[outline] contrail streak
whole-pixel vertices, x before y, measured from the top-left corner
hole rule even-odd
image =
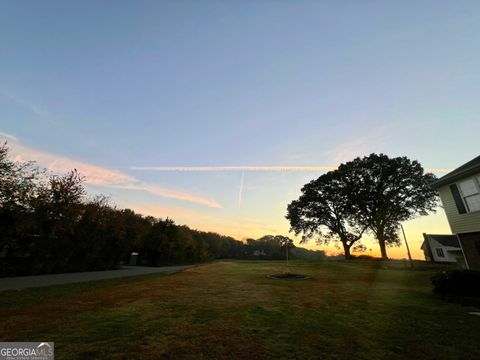
[[[243,194],[244,186],[245,172],[242,172],[240,183],[238,199],[238,207],[240,210],[242,206]],[[238,238],[241,239],[242,225],[242,220],[243,219],[239,218],[238,233]]]
[[[240,184],[238,199],[238,208],[240,209],[242,205],[243,192],[244,186],[244,180],[245,174],[243,171],[242,174]]]
[[[211,172],[234,171],[264,172],[268,171],[285,172],[331,171],[337,169],[337,166],[131,166],[130,170],[149,171],[172,172]],[[426,172],[441,173],[448,173],[454,169],[448,168],[426,168]]]
[[[336,169],[338,167],[332,166],[133,166],[129,169],[135,170],[158,171],[174,171],[197,172],[208,172],[231,171],[323,171]]]

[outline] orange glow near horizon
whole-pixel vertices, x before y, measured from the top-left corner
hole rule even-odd
[[[403,223],[403,225],[410,249],[411,255],[413,259],[424,260],[424,255],[421,247],[423,240],[423,233],[436,234],[451,234],[451,230],[448,224],[446,216],[443,209],[438,208],[436,213],[426,216],[419,217]],[[398,247],[387,247],[387,253],[390,259],[401,259],[408,258],[406,245],[402,233],[400,232],[401,245]],[[379,247],[375,239],[370,235],[366,235],[362,243],[367,247],[367,251],[360,253],[353,253],[357,256],[362,254],[380,257],[380,252]],[[331,245],[327,246],[318,246],[307,244],[309,245],[300,245],[310,249],[324,250],[329,254],[334,254],[343,253],[343,251],[338,249]]]
[[[130,203],[132,209],[140,213],[164,218],[168,216],[179,224],[184,224],[194,229],[213,232],[232,237],[244,241],[248,238],[257,239],[265,235],[284,235],[294,239],[295,245],[309,249],[325,251],[329,255],[343,254],[343,250],[336,247],[334,243],[327,245],[316,245],[315,240],[304,243],[300,243],[300,237],[295,237],[289,230],[288,221],[281,217],[279,221],[266,224],[256,219],[245,219],[239,220],[233,217],[219,215],[215,216],[171,207],[142,205],[138,207]],[[413,259],[424,260],[424,254],[420,248],[423,241],[423,233],[436,234],[451,234],[447,219],[442,208],[438,208],[436,213],[416,218],[406,222],[403,225]],[[366,234],[361,242],[368,248],[364,253],[352,252],[356,255],[367,255],[380,257],[380,251],[377,242],[370,234]],[[401,245],[397,247],[387,247],[387,253],[390,259],[407,259],[407,251],[402,233],[400,232]]]

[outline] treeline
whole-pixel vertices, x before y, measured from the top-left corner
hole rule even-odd
[[[322,258],[324,253],[295,248],[290,239],[279,236],[267,236],[257,240],[249,240],[244,243],[233,238],[209,232],[193,230],[186,226],[177,225],[170,219],[159,219],[149,216],[143,216],[128,209],[118,209],[110,204],[106,198],[101,196],[91,199],[87,197],[81,175],[75,170],[62,176],[48,174],[33,163],[21,163],[9,160],[7,144],[0,146],[0,276],[13,275],[41,274],[112,269],[123,263],[128,263],[132,253],[139,253],[137,264],[155,266],[194,263],[218,259],[283,259],[287,248],[292,258]]]

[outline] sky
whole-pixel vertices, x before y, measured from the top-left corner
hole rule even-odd
[[[33,160],[59,174],[76,167],[85,177],[89,194],[107,193],[113,203],[149,215],[172,218],[178,223],[243,239],[270,234],[289,235],[289,225],[285,217],[287,204],[298,197],[302,185],[346,161],[375,152],[415,159],[428,169],[452,169],[479,155],[480,107],[480,1],[144,1],[5,1],[0,2],[0,138],[8,141],[12,156],[18,160]],[[422,233],[451,233],[442,208],[435,214],[408,221],[404,226],[414,257],[421,258]],[[378,246],[368,236],[364,241],[369,254],[378,254]],[[404,258],[407,253],[404,246],[388,251],[391,257]],[[318,247],[312,241],[305,246],[336,253],[335,246]]]

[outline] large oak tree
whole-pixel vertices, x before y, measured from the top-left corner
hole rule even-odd
[[[350,193],[350,202],[354,211],[354,218],[357,225],[363,227],[368,227],[378,241],[383,259],[387,259],[386,245],[399,245],[398,228],[401,222],[411,219],[419,215],[425,215],[429,212],[434,210],[437,204],[437,192],[429,185],[436,179],[432,173],[426,173],[420,163],[405,157],[399,157],[391,158],[383,154],[372,154],[362,158],[357,158],[340,166],[338,170],[339,175],[343,180]]]
[[[350,195],[351,190],[338,171],[331,171],[303,186],[301,196],[288,205],[286,218],[290,221],[291,229],[296,235],[302,234],[302,242],[306,242],[308,239],[316,238],[318,244],[327,244],[331,241],[339,241],[343,247],[345,259],[351,259],[350,249],[353,245],[358,243],[367,227],[366,225],[354,222],[354,209]]]

